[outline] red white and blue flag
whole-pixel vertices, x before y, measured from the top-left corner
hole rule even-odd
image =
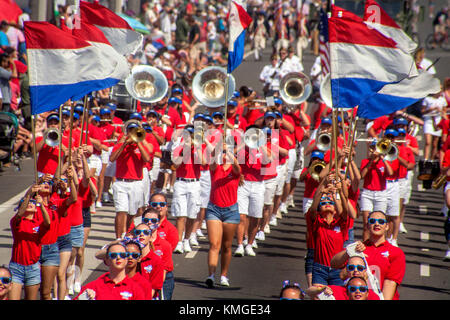
[[[122,18],[109,9],[97,3],[90,3],[86,1],[80,1],[80,8],[81,20],[89,24],[95,25],[97,27],[103,32],[105,36],[116,51],[123,55],[127,55],[135,53],[137,51],[142,49],[143,41],[143,36],[131,28],[129,24]]]
[[[244,55],[245,38],[246,34],[246,30],[252,22],[252,18],[251,18],[243,7],[235,1],[231,1],[229,13],[228,17],[229,31],[228,65],[227,72],[230,73],[238,67],[241,63],[243,59]]]
[[[333,5],[331,12],[331,16],[328,20],[329,32],[331,79],[331,88],[333,107],[338,108],[353,108],[380,90],[386,85],[397,82],[409,77],[417,76],[418,74],[413,57],[409,54],[398,48],[395,41],[385,36],[376,30],[368,27],[360,17],[348,11]]]
[[[319,32],[319,53],[321,64],[321,72],[323,77],[327,75],[330,71],[329,43],[328,28],[328,18],[326,13],[322,7],[320,11]]]
[[[114,50],[100,31],[93,27],[89,30],[85,28],[75,32],[83,32],[89,35],[78,37],[47,22],[26,22],[24,30],[27,49],[31,104],[31,114],[37,114],[53,110],[70,99],[75,100],[80,99],[90,92],[100,90],[111,87],[129,75],[129,67],[125,58]]]

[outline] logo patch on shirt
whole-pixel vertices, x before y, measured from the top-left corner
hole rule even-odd
[[[151,272],[153,268],[153,266],[151,265],[147,265],[149,266],[144,267],[144,269],[147,273],[151,273]]]
[[[382,252],[381,255],[386,258],[390,257],[389,256],[389,251],[384,251],[386,252]]]
[[[38,233],[39,231],[39,226],[38,226],[36,227],[35,227],[32,229],[34,233]]]
[[[120,292],[120,294],[124,300],[129,300],[133,295],[132,293],[125,291],[124,292]]]
[[[333,230],[334,231],[337,233],[340,233],[341,231],[340,226],[335,226]]]
[[[162,251],[158,249],[159,250],[155,250],[155,254],[156,254],[161,257],[163,254],[163,252]]]
[[[167,238],[166,237],[166,233],[163,231],[162,230],[159,234],[159,236],[163,239]]]
[[[383,172],[384,172],[384,167],[380,167],[380,171]]]

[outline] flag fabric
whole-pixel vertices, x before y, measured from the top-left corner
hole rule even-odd
[[[52,110],[69,100],[78,100],[90,92],[100,90],[111,87],[127,77],[129,73],[129,67],[122,55],[117,59],[118,54],[111,53],[112,48],[108,49],[106,42],[100,47],[93,44],[66,31],[62,30],[47,22],[26,22],[24,30],[27,49],[31,104],[31,114],[38,114]],[[96,34],[91,34],[92,40]]]
[[[376,30],[368,27],[361,18],[350,12],[334,5],[331,8],[331,16],[328,20],[329,30],[331,91],[334,108],[353,108],[377,92],[387,84],[400,81],[410,76],[414,76],[418,74],[413,57],[397,47],[395,41],[386,37]]]
[[[366,0],[365,5],[365,10],[363,19],[366,24],[370,27],[375,29],[387,37],[392,39],[397,43],[397,47],[408,53],[412,53],[417,49],[417,45],[402,29],[381,7],[375,0]]]
[[[80,8],[81,20],[86,22],[86,23],[94,25],[100,29],[111,44],[120,54],[125,55],[133,54],[142,49],[143,41],[143,36],[131,28],[129,24],[122,18],[109,9],[97,3],[91,3],[84,1],[80,1]]]
[[[319,53],[321,64],[322,75],[323,77],[330,72],[330,59],[329,52],[330,48],[329,47],[328,24],[328,18],[326,12],[321,8],[320,12],[319,31]]]
[[[228,67],[227,70],[229,74],[240,65],[243,59],[244,53],[245,40],[246,30],[252,21],[252,19],[243,7],[235,1],[231,1],[229,13],[228,17],[229,29]]]
[[[389,84],[385,85],[382,89],[361,103],[358,108],[357,114],[360,118],[375,119],[384,115],[387,115],[407,107],[413,104],[431,94],[439,93],[440,89],[440,81],[427,72],[420,72],[418,76],[407,78],[397,83]]]
[[[283,0],[278,0],[274,10],[275,14],[274,22],[275,24],[275,29],[278,35],[278,39],[282,39],[284,35],[283,34]]]
[[[23,13],[21,8],[18,6],[14,0],[0,0],[0,21],[4,20],[8,22],[18,23],[18,19],[21,14]]]

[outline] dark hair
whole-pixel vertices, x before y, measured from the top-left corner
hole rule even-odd
[[[151,200],[153,197],[158,195],[164,197],[164,199],[167,203],[167,198],[165,194],[160,192],[155,192],[157,193],[153,193],[150,197]]]
[[[142,254],[142,249],[140,244],[135,240],[127,240],[122,243],[126,246],[127,246],[131,244],[131,245],[135,245],[139,250],[140,254]]]
[[[386,220],[387,217],[385,212],[379,210],[377,211],[373,211],[368,214],[368,219],[370,218],[372,214],[377,212],[383,214]]]
[[[126,252],[126,247],[123,243],[119,242],[115,242],[110,244],[109,244],[106,249],[106,256],[108,256],[111,247],[117,245],[122,246],[125,250]]]
[[[280,292],[279,297],[280,298],[284,297],[283,296],[284,291],[288,290],[289,289],[293,289],[297,291],[298,291],[299,295],[299,299],[303,299],[303,294],[301,288],[295,285],[288,285],[284,287],[283,287]]]
[[[156,213],[158,216],[158,218],[161,218],[161,214],[160,213],[157,209],[152,207],[149,207],[145,209],[142,215],[142,218],[144,218],[147,213]]]
[[[355,277],[352,277],[347,281],[346,288],[348,288],[348,286],[351,281],[355,279],[359,279],[363,281],[367,286],[368,284],[367,280],[362,277],[357,276],[353,276]]]

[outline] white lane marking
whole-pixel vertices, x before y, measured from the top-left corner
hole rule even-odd
[[[1,204],[0,205],[0,215],[8,211],[12,211],[10,210],[13,209],[15,204],[23,197],[28,189],[28,188],[11,198],[5,202]]]
[[[425,252],[429,252],[429,249],[427,248],[421,248],[421,251]]]
[[[429,241],[429,233],[427,232],[420,232],[420,240],[425,242]]]
[[[416,138],[418,142],[421,141],[422,141],[422,137],[423,136],[420,135],[416,136]]]
[[[423,184],[418,184],[417,186],[417,190],[419,191],[423,191],[426,189],[423,188]]]
[[[423,205],[419,205],[419,213],[421,214],[425,214],[426,216],[427,212],[427,206]]]
[[[423,157],[424,151],[423,150],[419,150],[419,156]]]
[[[429,277],[430,275],[430,268],[429,264],[421,264],[420,267],[420,275],[423,277]]]
[[[199,250],[194,250],[186,254],[185,258],[191,259],[195,257],[198,251]]]

